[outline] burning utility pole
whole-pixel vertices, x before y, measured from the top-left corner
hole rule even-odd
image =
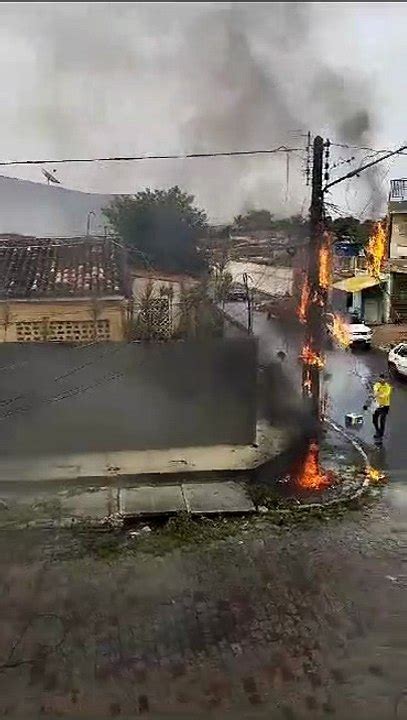
[[[309,398],[312,414],[316,419],[320,419],[320,372],[324,365],[323,348],[325,317],[328,290],[331,280],[330,238],[324,227],[324,194],[334,186],[356,176],[379,163],[405,151],[407,146],[403,146],[363,165],[328,183],[328,174],[323,178],[323,166],[324,144],[322,137],[316,136],[313,142],[312,183],[312,197],[310,211],[310,237],[307,274],[302,290],[298,313],[300,319],[306,326],[305,340],[301,354],[303,365],[302,384],[304,397]],[[371,261],[374,272],[378,273],[380,266],[379,256],[385,247],[384,236],[375,238],[375,246],[370,248]],[[345,345],[345,340],[341,328],[336,327],[337,339]],[[330,142],[326,141],[325,145],[328,156]],[[326,181],[323,187],[323,179]]]
[[[327,296],[327,289],[323,274],[323,257],[325,241],[324,226],[323,187],[323,163],[324,143],[322,137],[316,136],[313,143],[312,194],[310,212],[310,240],[309,244],[307,276],[304,284],[303,295],[307,297],[302,308],[303,320],[306,327],[304,344],[301,356],[303,363],[302,384],[304,396],[310,400],[312,415],[318,419],[320,415],[320,372],[324,364],[322,354],[324,329],[324,313]]]
[[[320,372],[325,363],[323,353],[326,306],[331,279],[331,244],[329,235],[324,225],[324,194],[332,187],[346,180],[359,175],[365,170],[407,149],[405,145],[352,171],[328,183],[328,167],[329,141],[324,144],[323,139],[318,136],[313,143],[312,186],[312,197],[310,211],[310,239],[307,271],[297,312],[300,321],[306,326],[304,343],[301,354],[303,366],[302,384],[304,397],[309,400],[314,419],[319,421],[321,417],[320,382]],[[319,451],[317,427],[295,479],[299,486],[305,489],[315,490],[323,488],[330,483],[330,476],[321,470],[319,463]],[[380,278],[381,265],[386,246],[384,229],[380,223],[376,226],[374,235],[369,243],[368,256],[371,274]],[[349,338],[340,318],[332,314],[332,332],[337,342],[343,347],[349,346]],[[380,478],[378,471],[368,467],[368,476],[376,481]],[[325,174],[323,178],[323,166],[324,146],[326,150]]]

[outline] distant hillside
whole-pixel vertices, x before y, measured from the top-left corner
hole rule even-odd
[[[76,236],[85,234],[88,212],[93,211],[97,217],[91,217],[91,232],[102,234],[106,221],[102,216],[102,209],[112,200],[113,196],[86,193],[65,189],[59,186],[52,186],[8,177],[0,176],[0,233],[17,233],[41,236],[68,235]]]

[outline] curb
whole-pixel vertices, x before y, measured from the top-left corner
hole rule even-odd
[[[357,440],[348,434],[340,425],[329,419],[325,418],[324,422],[336,432],[346,439],[357,451],[363,459],[364,467],[364,476],[360,486],[350,495],[343,497],[335,498],[327,502],[315,502],[306,504],[294,505],[290,509],[283,508],[274,510],[279,514],[291,514],[298,511],[299,512],[317,510],[323,510],[348,504],[360,498],[366,492],[370,485],[370,479],[367,472],[370,466],[367,454]]]
[[[89,496],[88,512],[78,513],[68,511],[65,517],[62,513],[59,517],[32,517],[21,524],[17,522],[17,527],[46,527],[73,528],[79,526],[85,526],[104,529],[119,527],[128,519],[147,521],[156,513],[132,513],[129,509],[126,513],[122,503],[115,497],[120,488],[105,487],[93,490],[89,488],[82,493],[82,497]],[[371,479],[367,472],[370,466],[368,456],[360,444],[339,425],[330,419],[325,419],[325,423],[333,430],[344,438],[352,445],[362,458],[364,468],[356,472],[356,477],[363,474],[363,478],[359,486],[347,496],[335,498],[326,502],[314,502],[306,504],[294,504],[288,508],[270,508],[269,511],[282,515],[292,514],[296,512],[319,511],[348,504],[360,498],[367,490],[371,483]],[[198,512],[194,511],[188,514],[211,515],[259,513],[263,512],[256,503],[251,508],[240,505],[229,509],[221,508],[207,512],[203,509]],[[101,493],[113,494],[110,500],[110,510],[107,515],[98,502]],[[159,513],[160,516],[175,516],[179,511],[173,509],[168,512]],[[230,476],[228,485],[242,485],[242,476],[239,481],[230,483]],[[216,483],[209,481],[203,485],[215,487]],[[131,493],[133,488],[121,488],[126,493]],[[11,526],[16,527],[13,521]],[[7,527],[8,523],[2,527]]]

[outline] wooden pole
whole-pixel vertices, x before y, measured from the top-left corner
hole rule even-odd
[[[323,244],[323,191],[322,187],[323,173],[323,155],[324,145],[322,137],[316,136],[313,143],[312,183],[312,196],[310,210],[310,237],[307,276],[310,300],[308,304],[306,318],[305,347],[309,349],[311,355],[322,359],[323,341],[324,314],[326,299],[326,289],[321,286],[320,277],[320,257]],[[320,377],[321,367],[315,362],[303,360],[303,392],[305,397],[309,399],[311,412],[317,420],[320,416]]]

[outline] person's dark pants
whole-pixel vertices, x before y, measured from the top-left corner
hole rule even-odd
[[[376,430],[377,435],[381,438],[383,437],[385,430],[386,421],[389,410],[389,406],[381,406],[376,409],[373,414],[373,423]]]

